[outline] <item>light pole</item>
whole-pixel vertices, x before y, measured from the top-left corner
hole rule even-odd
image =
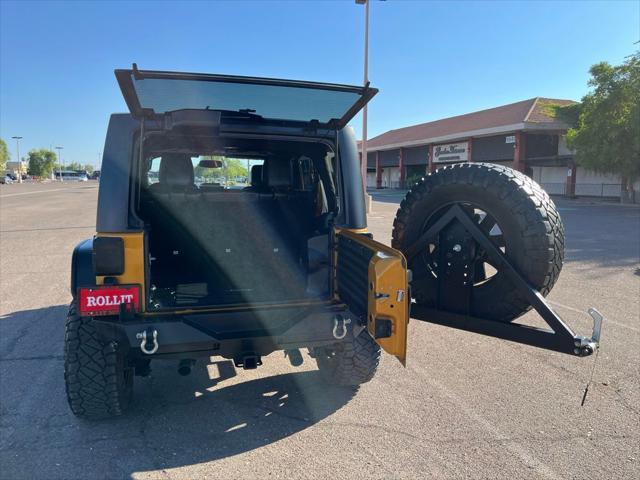
[[[20,156],[19,145],[19,141],[24,137],[20,136],[12,136],[12,139],[16,139],[17,162],[18,160],[18,179],[19,183],[22,183],[22,162]]]
[[[62,146],[56,146],[55,149],[58,150],[59,173],[59,179],[62,183],[63,182],[62,167],[62,154],[61,152],[64,147]]]
[[[370,203],[366,190],[367,184],[367,166],[368,162],[367,153],[367,104],[365,104],[363,108],[363,117],[361,151],[361,173],[366,206],[368,212]],[[355,0],[357,4],[364,5],[365,7],[365,22],[364,45],[364,85],[368,85],[368,51],[369,17],[369,0]]]

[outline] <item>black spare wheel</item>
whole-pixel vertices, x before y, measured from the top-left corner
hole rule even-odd
[[[480,228],[503,253],[520,274],[543,295],[547,295],[555,283],[562,267],[564,252],[564,227],[555,205],[548,195],[535,181],[523,174],[510,168],[492,164],[467,163],[446,166],[427,176],[411,188],[400,206],[395,218],[392,245],[408,257],[408,264],[413,273],[412,294],[416,303],[429,307],[437,307],[447,283],[439,285],[438,264],[443,259],[441,247],[446,241],[448,246],[454,236],[456,251],[462,244],[470,258],[469,313],[479,317],[510,322],[531,308],[523,293],[517,289],[504,272],[499,269],[477,242],[471,240],[472,248],[466,230],[455,220],[447,227],[445,239],[441,234],[434,238],[418,240],[454,205],[458,205]]]

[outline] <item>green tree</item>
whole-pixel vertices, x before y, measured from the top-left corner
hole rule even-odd
[[[6,169],[6,164],[10,159],[10,155],[6,142],[2,139],[0,139],[0,174],[4,175],[4,173]]]
[[[53,171],[56,164],[56,155],[53,151],[46,149],[34,149],[28,152],[29,173],[34,176],[41,177],[49,177]]]
[[[617,173],[622,177],[623,201],[629,201],[634,194],[632,185],[640,176],[640,52],[635,52],[622,65],[613,66],[605,61],[591,66],[589,85],[593,89],[581,99],[580,104],[558,109],[559,116],[574,125],[567,133],[568,145],[576,151],[575,158],[576,162],[590,170],[605,173]]]
[[[85,171],[89,174],[93,172],[94,168],[92,164],[82,164],[78,162],[72,162],[70,163],[65,165],[64,168],[65,170],[78,171]],[[58,166],[56,163],[56,168],[57,170]]]
[[[72,171],[80,170],[84,170],[85,169],[83,165],[77,162],[71,162],[66,165],[64,169]]]
[[[204,168],[196,165],[194,172],[196,177],[204,177],[208,183],[221,177],[225,177],[226,179],[225,183],[228,184],[234,181],[235,178],[240,177],[247,177],[248,172],[243,160],[228,158],[221,156],[203,156],[202,159],[207,160],[219,160],[223,165],[219,168]]]
[[[223,169],[227,178],[227,181],[232,180],[238,177],[247,177],[248,173],[247,169],[242,160],[230,158],[225,158],[224,163]]]

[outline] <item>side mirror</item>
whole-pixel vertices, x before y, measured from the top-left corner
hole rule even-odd
[[[219,160],[200,160],[199,164],[198,162],[198,167],[203,168],[220,168],[223,166],[221,161]]]

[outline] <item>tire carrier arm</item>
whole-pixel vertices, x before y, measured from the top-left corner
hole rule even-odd
[[[462,227],[475,243],[483,248],[497,270],[503,272],[526,297],[551,330],[513,323],[479,318],[471,316],[469,310],[459,313],[459,308],[450,308],[440,300],[438,309],[429,308],[416,304],[411,307],[411,318],[422,321],[433,323],[547,349],[578,356],[588,356],[594,353],[599,346],[601,328],[603,317],[596,309],[590,308],[588,312],[593,320],[593,328],[591,337],[578,336],[571,329],[550,306],[542,294],[532,287],[510,262],[504,254],[487,236],[469,216],[459,204],[453,204],[448,211],[411,246],[405,251],[408,260],[419,253],[428,240],[440,237],[441,246],[447,245],[447,241],[441,233],[447,228]],[[454,285],[440,285],[439,290],[454,288],[456,292],[449,292],[445,298],[458,298],[458,304],[468,305],[467,300],[471,294],[473,282],[464,281]]]

